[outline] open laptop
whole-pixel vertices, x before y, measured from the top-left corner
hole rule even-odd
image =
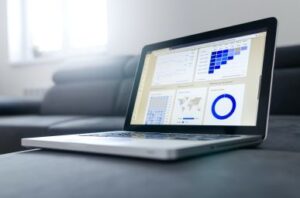
[[[270,100],[277,21],[274,17],[212,31],[166,41],[145,46],[142,51],[137,71],[123,131],[116,131],[34,138],[28,138],[22,139],[22,145],[26,147],[33,147],[86,152],[166,160],[170,160],[217,151],[259,144],[266,138]]]

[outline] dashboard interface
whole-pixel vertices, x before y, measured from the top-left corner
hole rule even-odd
[[[216,41],[197,44],[193,44],[161,49],[149,52],[146,55],[132,115],[131,120],[131,125],[212,125],[235,126],[255,126],[257,121],[257,117],[259,98],[260,81],[262,73],[266,35],[265,31],[255,33]]]

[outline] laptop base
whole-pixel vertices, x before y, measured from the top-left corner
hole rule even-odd
[[[53,136],[34,138],[28,138],[22,139],[22,145],[26,147],[42,148],[51,149],[83,152],[114,155],[153,159],[158,160],[174,160],[203,154],[253,145],[258,144],[263,140],[260,136],[241,135],[224,138],[205,140],[191,140],[173,139],[169,137],[169,139],[163,138],[143,138],[125,137],[105,136],[105,133],[108,134],[113,132],[103,132],[99,133],[72,135]],[[129,134],[133,132],[122,131],[120,132]],[[139,132],[139,134],[143,135],[146,133]],[[209,135],[205,134],[203,135],[207,137]],[[193,136],[196,134],[191,134],[189,135]],[[160,134],[166,134],[165,132]]]

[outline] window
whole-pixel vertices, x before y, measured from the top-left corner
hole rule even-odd
[[[9,47],[10,61],[14,63],[31,62],[37,60],[45,60],[61,57],[66,57],[74,55],[92,53],[102,51],[105,47],[107,40],[107,13],[106,0],[7,0],[8,8],[8,27]]]

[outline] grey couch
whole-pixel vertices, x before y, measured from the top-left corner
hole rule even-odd
[[[137,56],[121,56],[119,57],[110,57],[104,58],[96,62],[84,63],[83,65],[61,70],[54,74],[53,79],[55,84],[47,93],[41,102],[37,101],[18,99],[20,100],[7,98],[0,101],[0,153],[5,153],[25,149],[20,146],[20,138],[27,137],[79,133],[122,129],[127,105],[137,64],[139,59]],[[296,116],[300,114],[300,104],[298,100],[300,87],[300,46],[292,46],[278,48],[277,52],[274,76],[274,83],[272,96],[271,117],[269,139],[263,146],[270,149],[293,150],[300,151],[299,137],[300,133],[296,129],[289,125],[289,129],[285,135],[279,129],[281,126],[286,127],[283,122],[277,123],[278,115],[292,115]],[[284,119],[293,120],[294,116],[289,118],[284,117]]]
[[[137,63],[139,59],[135,56],[122,56],[120,57],[109,57],[87,63],[73,67],[61,70],[54,74],[53,79],[55,84],[46,94],[42,101],[16,98],[0,98],[0,153],[4,153],[16,151],[24,149],[20,145],[21,138],[28,137],[64,134],[122,129],[125,114]]]

